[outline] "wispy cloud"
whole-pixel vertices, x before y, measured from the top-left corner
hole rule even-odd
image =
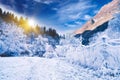
[[[99,11],[100,10],[94,10],[94,14],[97,14]]]
[[[84,18],[84,20],[89,20],[93,17],[89,15],[85,15]]]
[[[63,22],[74,21],[78,20],[79,19],[87,20],[91,18],[91,16],[90,15],[86,15],[88,11],[88,9],[95,7],[95,5],[92,5],[90,1],[86,0],[77,0],[79,1],[75,3],[71,3],[61,7],[58,11],[57,14],[59,18],[59,21]],[[78,25],[81,25],[80,21]],[[74,25],[73,23],[72,27]],[[76,23],[75,25],[77,26]],[[84,18],[86,19],[83,19]]]
[[[33,0],[40,3],[49,4],[53,3],[55,1],[53,0]]]
[[[66,23],[65,26],[68,26],[66,27],[72,28],[76,27],[76,24],[70,24]]]

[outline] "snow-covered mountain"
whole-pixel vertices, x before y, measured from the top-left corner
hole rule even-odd
[[[80,34],[86,31],[87,30],[93,30],[103,24],[114,18],[114,16],[115,14],[120,12],[120,4],[119,6],[120,2],[119,0],[113,0],[113,1],[103,6],[97,14],[90,20],[86,23],[79,29],[75,31],[75,34]]]
[[[90,41],[90,37],[91,38],[98,33],[103,32],[108,28],[109,28],[108,25],[109,27],[110,20],[114,19],[115,17],[116,19],[116,15],[119,14],[120,14],[120,1],[118,0],[113,0],[113,1],[109,3],[102,7],[100,11],[97,13],[99,14],[97,14],[90,20],[79,29],[75,31],[75,37],[80,37],[81,35],[83,39],[82,42],[84,45],[88,45]]]

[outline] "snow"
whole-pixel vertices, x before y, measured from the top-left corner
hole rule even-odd
[[[10,56],[37,56],[42,57],[43,55],[47,50],[47,46],[52,46],[49,43],[49,42],[48,38],[45,38],[39,35],[37,38],[31,33],[31,36],[29,37],[24,34],[24,30],[23,29],[19,27],[14,24],[6,23],[0,20],[0,55],[5,54],[3,55]],[[52,39],[51,37],[51,40],[52,41],[55,41],[53,40]]]
[[[74,63],[79,65],[85,67],[95,70],[102,69],[102,67],[106,67],[104,68],[115,70],[115,69],[119,71],[120,67],[120,55],[119,57],[120,53],[120,26],[119,28],[120,24],[120,17],[118,14],[118,17],[114,19],[111,20],[108,25],[108,29],[107,29],[103,32],[99,33],[95,35],[94,36],[91,40],[90,38],[90,44],[86,46],[82,45],[81,42],[82,39],[81,38],[77,38],[77,39],[71,36],[64,37],[66,38],[60,41],[60,45],[56,46],[58,47],[56,48],[54,54],[55,52],[58,56],[59,57],[65,57],[70,63]]]
[[[10,57],[12,58],[0,58],[0,80],[14,80],[12,79],[17,80],[119,80],[120,78],[120,76],[118,75],[113,77],[106,73],[103,73],[102,70],[98,70],[96,71],[85,68],[72,64],[68,63],[65,59],[60,59],[56,58],[50,59],[35,57],[14,57],[16,58]]]
[[[81,44],[82,39],[81,37],[76,39],[76,38],[71,35],[67,34],[65,37],[65,39],[61,39],[59,45],[52,46],[56,42],[51,40],[53,39],[48,38],[44,38],[40,36],[37,36],[39,37],[33,39],[33,41],[29,40],[27,36],[22,32],[24,31],[13,24],[10,24],[0,23],[0,30],[4,31],[0,33],[0,55],[4,53],[7,53],[12,55],[13,56],[20,56],[18,57],[9,57],[11,58],[4,57],[0,57],[0,80],[51,80],[120,80],[120,29],[120,17],[118,14],[118,17],[110,21],[109,24],[108,29],[107,29],[103,32],[97,34],[92,38],[90,40],[90,44],[86,46]],[[52,43],[50,43],[48,39],[50,39]],[[28,56],[26,57],[23,56]]]
[[[23,50],[24,49],[26,44],[25,45],[25,41],[26,35],[23,34],[23,30],[22,29],[18,27],[13,24],[7,24],[3,22],[0,24],[0,29],[2,32],[2,34],[0,36],[0,44],[1,42],[0,47],[0,54],[3,53],[7,52],[8,53],[13,52],[14,54],[12,55],[16,56],[20,55],[19,52],[20,54]],[[23,49],[21,49],[22,47]]]

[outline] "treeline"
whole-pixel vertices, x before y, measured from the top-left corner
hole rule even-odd
[[[47,27],[40,27],[39,25],[35,25],[34,29],[32,26],[31,28],[29,24],[28,23],[28,19],[27,18],[23,18],[22,15],[18,20],[18,17],[12,13],[4,11],[3,13],[3,11],[0,7],[0,18],[4,21],[8,23],[13,23],[17,25],[19,27],[23,28],[25,34],[30,35],[32,33],[36,34],[34,35],[36,36],[40,35],[45,36],[49,36],[53,38],[59,38],[59,34],[55,31],[57,30],[51,28],[47,29],[45,28]]]

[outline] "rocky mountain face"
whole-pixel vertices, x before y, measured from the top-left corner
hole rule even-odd
[[[112,19],[114,18],[114,14],[118,13],[120,11],[119,8],[120,0],[114,0],[109,3],[103,6],[98,13],[99,14],[97,14],[90,20],[79,29],[74,32],[75,33],[75,37],[77,37],[82,36],[83,40],[82,42],[84,45],[88,45],[89,43],[89,38],[91,38],[95,33],[105,31],[103,30],[107,29],[108,25],[108,22]]]
[[[106,22],[107,22],[112,19],[114,14],[119,12],[118,5],[120,4],[120,0],[113,0],[113,1],[103,6],[98,13],[99,14],[97,14],[90,20],[79,29],[74,32],[76,34],[81,34],[87,30],[93,30],[99,26],[105,23]]]

